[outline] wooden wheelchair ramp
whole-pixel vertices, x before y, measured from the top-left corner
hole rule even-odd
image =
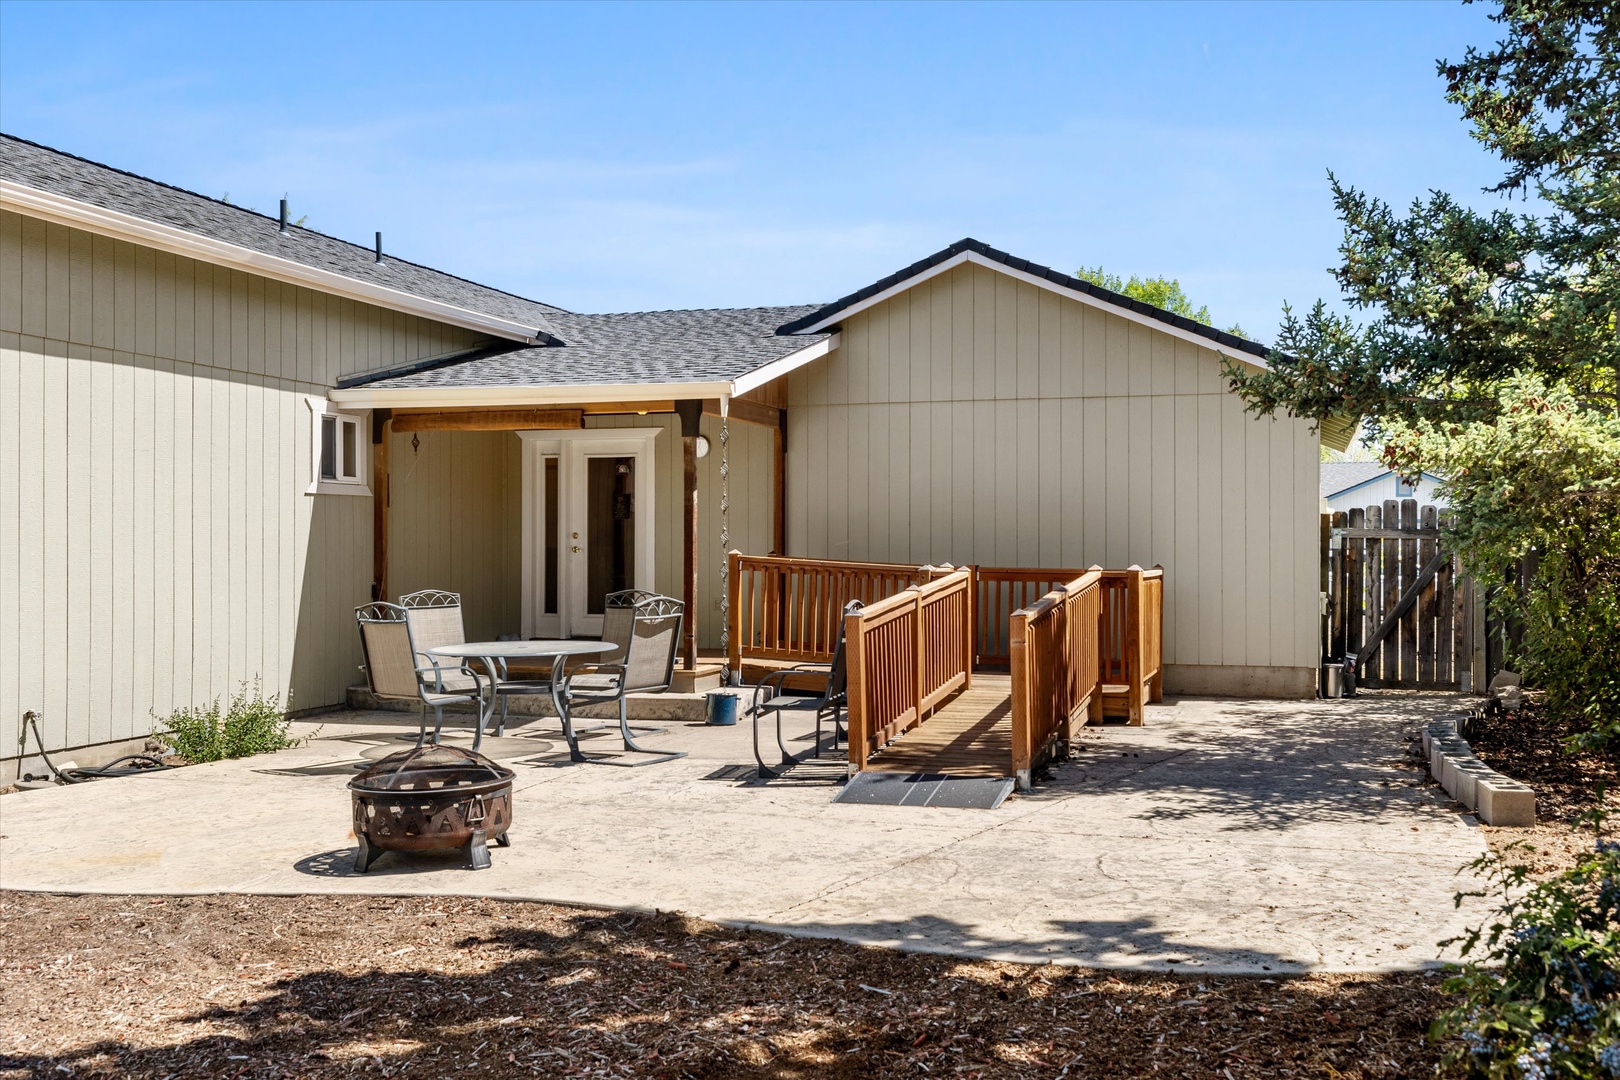
[[[923,725],[912,728],[869,757],[865,769],[884,772],[946,774],[953,777],[976,777],[995,778],[1012,776],[1011,678],[1007,675],[976,675],[971,686],[941,704]]]

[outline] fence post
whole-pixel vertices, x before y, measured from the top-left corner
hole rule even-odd
[[[914,628],[913,644],[914,652],[914,669],[913,678],[915,698],[915,725],[920,726],[923,721],[923,704],[925,693],[927,653],[926,653],[924,620],[920,586],[911,586],[911,603]]]
[[[965,607],[966,613],[965,640],[964,645],[966,652],[964,663],[965,678],[963,690],[971,689],[974,669],[978,661],[978,568],[975,563],[962,568],[969,572]]]
[[[1163,564],[1155,564],[1154,569],[1158,571],[1153,617],[1153,630],[1157,643],[1156,653],[1157,661],[1148,689],[1147,700],[1153,703],[1163,703],[1163,676],[1165,664],[1164,623],[1163,614],[1165,599],[1165,578]]]
[[[858,612],[845,615],[846,707],[848,725],[847,744],[849,759],[848,773],[851,777],[865,768],[868,754],[866,678],[862,617]]]
[[[1127,570],[1127,580],[1124,672],[1127,686],[1127,725],[1140,727],[1144,722],[1144,685],[1142,675],[1142,637],[1144,626],[1142,567],[1133,563]]]
[[[1027,614],[1020,609],[1009,616],[1009,643],[1011,686],[1012,763],[1018,790],[1029,791],[1032,785],[1031,768],[1031,744],[1032,704],[1029,698],[1032,689],[1027,637]]]

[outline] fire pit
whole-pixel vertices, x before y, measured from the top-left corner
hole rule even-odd
[[[512,771],[477,753],[457,747],[428,745],[389,754],[358,775],[348,785],[353,793],[354,833],[359,846],[354,869],[363,874],[384,851],[419,851],[464,847],[475,870],[492,865],[485,841],[492,836],[499,846],[509,846],[507,834],[511,821]]]

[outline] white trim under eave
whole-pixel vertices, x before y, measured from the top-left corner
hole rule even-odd
[[[834,333],[826,338],[738,377],[732,384],[731,396],[740,396],[760,387],[836,350],[841,344],[841,334]]]
[[[347,408],[423,408],[501,406],[508,407],[587,404],[597,402],[667,401],[673,399],[714,398],[734,393],[732,382],[689,383],[583,384],[563,386],[529,386],[372,388],[365,385],[328,391],[328,399]]]
[[[0,208],[48,221],[331,294],[507,339],[531,344],[537,341],[534,327],[364,281],[124,213],[0,179]]]
[[[1023,271],[969,249],[856,303],[844,308],[800,332],[805,333],[821,332],[853,315],[882,303],[922,283],[967,263],[971,263],[1006,275],[1127,320],[1164,333],[1262,370],[1267,367],[1264,361],[1247,353],[1224,350],[1219,342],[1108,302],[1084,292],[1067,288],[1040,276]]]

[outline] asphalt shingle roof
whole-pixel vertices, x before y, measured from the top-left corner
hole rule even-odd
[[[1208,339],[1227,348],[1265,359],[1270,351],[1266,346],[1198,322],[1010,254],[971,238],[965,239],[859,290],[780,327],[779,333],[794,334],[930,269],[966,251],[970,251],[1014,269],[1042,278],[1067,289],[1087,294],[1114,306],[1120,307]]]
[[[1391,470],[1380,461],[1346,461],[1342,462],[1321,462],[1320,467],[1320,497],[1328,498],[1387,473]]]
[[[780,336],[776,327],[816,309],[814,304],[783,307],[681,310],[593,315],[557,312],[550,319],[565,346],[503,347],[414,369],[372,373],[341,382],[343,388],[362,385],[390,389],[450,387],[561,386],[604,384],[713,382],[730,381],[830,336],[826,334]]]
[[[507,319],[545,334],[553,333],[550,318],[562,309],[517,296],[398,258],[384,249],[384,262],[376,263],[374,249],[334,238],[313,230],[292,226],[282,235],[277,218],[11,136],[0,134],[0,178],[259,252],[486,315]]]

